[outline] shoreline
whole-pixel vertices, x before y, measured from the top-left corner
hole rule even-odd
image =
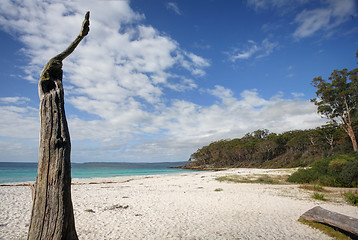
[[[118,177],[112,178],[81,179],[72,181],[72,198],[77,232],[80,239],[256,239],[330,239],[328,236],[297,221],[304,212],[318,205],[326,209],[350,216],[358,218],[358,208],[338,201],[322,202],[311,198],[312,192],[299,188],[296,184],[282,185],[272,185],[253,183],[242,183],[220,182],[214,179],[227,175],[236,174],[247,176],[265,174],[278,175],[287,174],[289,170],[277,169],[257,169],[241,168],[218,171],[211,171],[175,174]],[[32,204],[30,186],[0,186],[0,239],[26,239]]]

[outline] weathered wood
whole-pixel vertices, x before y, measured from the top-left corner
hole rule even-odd
[[[39,159],[37,179],[34,187],[33,206],[28,236],[28,240],[51,239],[55,240],[60,239],[73,240],[78,239],[75,227],[71,194],[71,171],[70,154],[71,148],[70,137],[65,114],[64,103],[64,93],[62,83],[62,62],[67,56],[71,54],[80,42],[89,32],[89,12],[87,12],[81,31],[77,38],[73,41],[67,49],[50,60],[45,66],[41,73],[39,83],[40,111],[41,129],[40,136]]]
[[[344,215],[334,212],[329,211],[318,206],[311,209],[306,212],[300,217],[309,221],[316,222],[328,225],[339,229],[347,232],[351,234],[356,237],[358,237],[358,219]]]

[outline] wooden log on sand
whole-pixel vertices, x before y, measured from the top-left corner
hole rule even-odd
[[[354,238],[358,238],[358,219],[341,214],[324,209],[318,206],[309,210],[299,217],[309,221],[320,223],[333,227],[348,233],[351,234]]]

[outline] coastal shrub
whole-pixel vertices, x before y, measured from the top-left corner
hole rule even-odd
[[[301,183],[299,184],[308,183],[312,183],[316,181],[319,177],[319,173],[314,170],[315,169],[309,168],[300,168],[294,173],[289,176],[287,180],[288,182]]]
[[[330,158],[324,158],[316,161],[312,164],[310,168],[302,168],[290,175],[287,181],[301,184],[306,183],[315,183],[327,186],[340,187],[356,187],[358,183],[358,155],[353,153],[354,154],[337,155]]]
[[[358,206],[358,191],[353,192],[355,193],[349,191],[349,192],[344,193],[344,199],[349,203],[353,205]]]
[[[340,173],[340,179],[342,183],[343,186],[356,187],[358,186],[358,161],[353,161],[355,162],[348,162],[342,167],[342,171]]]
[[[331,161],[330,160],[329,166],[331,169],[337,171],[341,170],[343,166],[347,163],[347,160],[343,158],[337,158],[339,159],[335,159]]]
[[[312,195],[312,199],[313,198],[317,200],[326,201],[325,196],[324,194],[321,194],[317,192],[316,192]]]

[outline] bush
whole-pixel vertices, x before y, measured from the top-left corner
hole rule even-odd
[[[313,170],[315,169],[310,168],[304,169],[306,168],[300,168],[299,170],[289,176],[287,180],[288,182],[303,183],[311,183],[317,181],[318,177],[319,177],[318,173]]]
[[[356,160],[356,156],[355,158],[354,154],[349,155],[347,154],[341,154],[336,156],[330,160],[329,165],[330,169],[335,171],[339,171],[349,162],[354,162]]]
[[[313,198],[317,200],[326,201],[324,194],[321,194],[317,192],[316,192],[312,195],[312,199]]]
[[[356,187],[357,187],[358,183],[358,161],[353,161],[355,162],[349,162],[342,167],[342,171],[340,173],[340,179],[342,183],[343,186]]]
[[[328,186],[339,187],[356,187],[358,184],[358,154],[351,154],[349,155],[337,155],[333,157],[329,158],[325,158],[318,160],[313,163],[311,168],[304,169],[300,169],[296,172],[291,175],[286,181],[303,184],[301,183],[317,183]]]
[[[355,191],[355,193],[351,192],[346,192],[344,195],[345,200],[349,203],[353,205],[358,206],[358,191]]]
[[[337,159],[332,160],[329,164],[330,169],[332,169],[336,171],[338,171],[342,169],[342,167],[348,162],[345,159],[339,158]]]

